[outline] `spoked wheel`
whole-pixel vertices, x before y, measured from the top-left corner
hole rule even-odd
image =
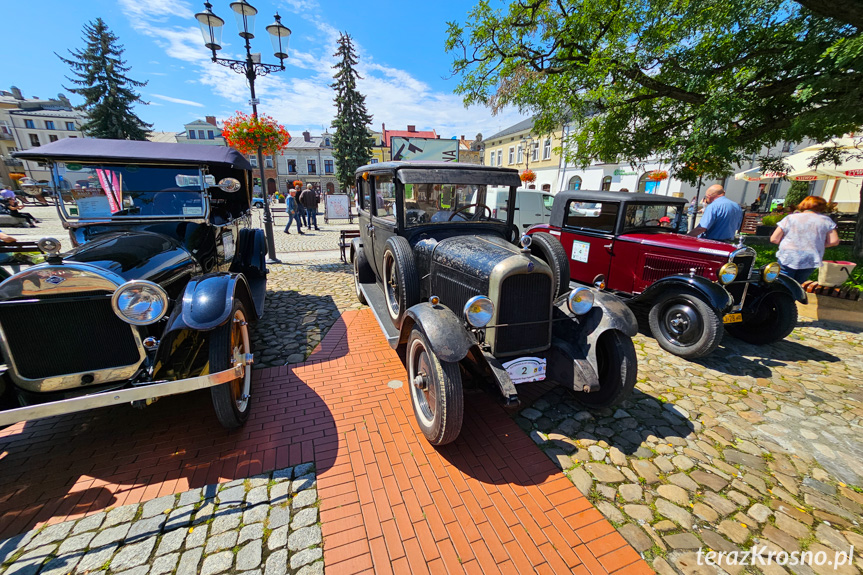
[[[696,358],[709,354],[720,344],[723,335],[721,319],[716,311],[702,299],[690,293],[670,293],[656,302],[650,310],[648,319],[651,331],[660,346],[667,351],[684,358]]]
[[[240,301],[235,301],[232,317],[229,321],[212,332],[209,345],[209,359],[210,373],[227,370],[242,363],[245,367],[243,376],[226,383],[211,388],[211,395],[217,418],[223,427],[230,429],[240,427],[248,418],[250,410],[250,392],[252,372],[251,367],[251,348],[247,321],[244,306]]]
[[[407,362],[410,394],[416,419],[426,439],[433,445],[443,445],[454,441],[459,435],[463,420],[463,394],[461,374],[457,363],[441,362],[430,349],[426,336],[420,328],[414,326],[407,344]]]
[[[781,340],[788,336],[793,330],[797,323],[798,317],[798,310],[794,300],[789,294],[773,292],[767,295],[762,299],[754,313],[750,316],[744,315],[744,323],[726,325],[727,332],[734,337],[753,344],[766,344]]]
[[[407,309],[419,302],[419,283],[414,258],[410,246],[405,238],[395,236],[388,239],[383,257],[383,278],[387,307],[390,318],[395,327],[400,327],[404,319]]]
[[[608,330],[601,335],[597,341],[596,348],[597,372],[600,388],[597,392],[586,393],[580,392],[576,393],[578,400],[585,405],[595,408],[611,407],[621,403],[630,396],[636,384],[637,372],[637,359],[632,339],[621,332],[614,330]]]

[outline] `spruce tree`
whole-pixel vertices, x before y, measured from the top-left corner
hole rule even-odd
[[[341,33],[338,42],[338,48],[334,56],[340,57],[340,61],[332,67],[338,71],[334,74],[335,81],[331,86],[335,91],[335,99],[337,114],[333,124],[336,130],[333,140],[333,154],[336,166],[336,177],[343,188],[348,189],[353,185],[355,170],[371,160],[371,148],[374,142],[367,128],[373,119],[365,107],[365,96],[357,90],[356,81],[360,77],[354,68],[358,61],[349,34]]]
[[[67,59],[55,53],[64,63],[70,66],[74,77],[66,77],[78,88],[63,88],[86,99],[84,104],[75,108],[87,112],[88,120],[81,128],[86,135],[94,138],[115,139],[145,140],[153,125],[144,122],[133,112],[132,107],[135,103],[146,104],[133,89],[146,86],[147,82],[138,82],[124,75],[130,70],[121,57],[124,50],[122,45],[117,44],[118,37],[111,33],[102,19],[98,18],[84,26],[84,39],[86,46],[83,50],[68,50],[71,58]]]

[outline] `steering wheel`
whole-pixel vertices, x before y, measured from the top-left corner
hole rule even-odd
[[[653,218],[655,219],[646,220],[644,221],[644,225],[653,225],[649,223],[651,222],[655,222],[656,225],[661,226],[661,223],[659,219]]]
[[[488,213],[488,219],[492,219],[492,211],[487,205],[479,203],[465,205],[458,209],[450,215],[447,221],[452,221],[456,215],[457,215],[472,207],[481,207],[485,209]],[[479,211],[473,215],[473,218],[464,218],[467,220],[476,220],[480,215]]]

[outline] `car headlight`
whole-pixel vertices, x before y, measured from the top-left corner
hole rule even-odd
[[[723,265],[719,270],[717,275],[719,280],[722,284],[726,284],[730,283],[736,279],[738,272],[738,266],[734,263],[730,262]]]
[[[466,302],[464,309],[464,316],[469,325],[476,328],[480,328],[484,327],[491,321],[494,311],[494,305],[490,299],[485,296],[478,295],[473,297]]]
[[[772,282],[776,280],[779,276],[781,271],[781,265],[777,262],[773,262],[766,265],[762,270],[762,277],[765,282]]]
[[[168,296],[164,289],[156,283],[143,280],[132,280],[118,287],[112,297],[112,308],[116,315],[124,321],[133,325],[148,325],[156,322],[163,318],[168,308]]]
[[[570,311],[576,315],[583,315],[590,311],[594,304],[594,293],[589,289],[584,287],[580,287],[573,290],[568,297],[567,303]]]

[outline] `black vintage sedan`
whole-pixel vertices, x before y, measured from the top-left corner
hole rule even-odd
[[[558,239],[548,234],[519,237],[513,222],[513,210],[499,210],[487,204],[489,187],[508,187],[507,205],[513,206],[520,181],[517,170],[455,163],[389,162],[363,166],[357,170],[360,234],[351,247],[357,298],[372,307],[390,344],[399,351],[406,363],[410,393],[417,421],[425,437],[434,445],[448,444],[460,434],[463,418],[463,385],[493,384],[507,406],[519,405],[517,386],[547,379],[575,390],[581,402],[592,408],[610,407],[624,401],[632,392],[636,379],[636,358],[632,338],[637,328],[633,313],[617,299],[591,287],[569,288],[567,257]]]
[[[249,416],[252,354],[248,326],[262,315],[266,285],[266,250],[263,230],[253,229],[250,209],[252,166],[238,151],[223,147],[91,139],[65,139],[15,155],[20,158],[48,163],[53,171],[59,217],[70,234],[72,249],[62,252],[58,239],[46,238],[38,243],[47,256],[46,262],[20,272],[0,283],[0,347],[5,365],[0,384],[4,410],[0,411],[0,425],[123,403],[145,406],[160,397],[209,387],[218,421],[228,429],[242,425]]]

